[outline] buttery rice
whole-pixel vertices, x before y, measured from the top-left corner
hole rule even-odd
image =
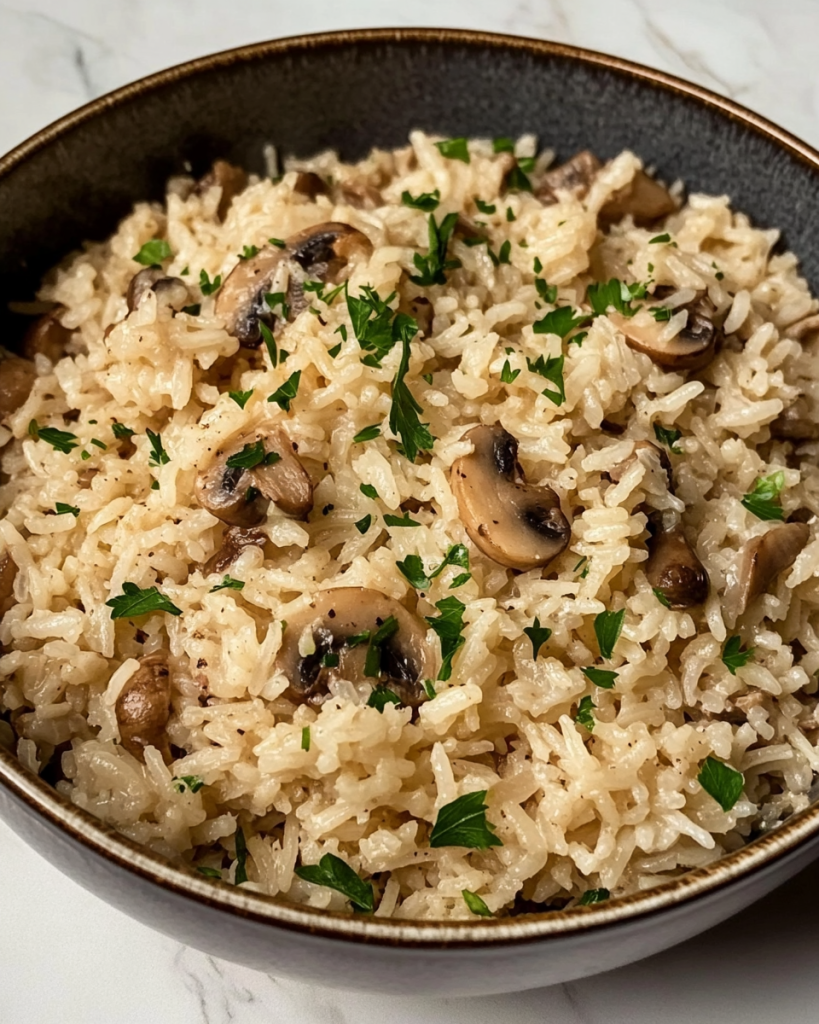
[[[281,179],[252,180],[219,222],[219,187],[197,194],[171,189],[165,207],[140,202],[108,242],[90,245],[51,274],[39,297],[65,306],[62,323],[75,332],[64,359],[37,358],[38,380],[25,404],[1,428],[0,545],[18,566],[13,605],[0,624],[0,709],[19,760],[35,773],[45,769],[58,747],[58,791],[122,833],[177,862],[212,868],[235,881],[237,827],[247,840],[248,888],[319,908],[350,909],[340,892],[299,879],[294,869],[334,852],[376,887],[376,914],[401,918],[471,918],[462,890],[478,893],[492,912],[566,906],[594,887],[617,895],[647,888],[716,859],[805,805],[819,760],[815,673],[819,670],[819,550],[815,522],[802,552],[737,622],[725,589],[744,543],[772,528],[740,504],[757,478],[783,470],[782,509],[819,511],[819,445],[772,441],[768,426],[800,393],[819,400],[819,359],[810,340],[788,337],[788,327],[819,310],[790,253],[772,255],[778,232],[757,229],[723,197],[693,195],[657,229],[634,228],[629,218],[602,235],[596,211],[642,164],[628,151],[606,164],[586,197],[544,206],[531,193],[503,193],[504,160],[485,139],[470,142],[471,163],[448,159],[419,131],[403,151],[375,152],[353,167],[329,153],[289,166]],[[375,368],[364,365],[343,298],[301,313],[277,338],[290,355],[283,365],[245,357],[203,296],[199,316],[159,309],[153,293],[128,316],[125,298],[137,250],[151,238],[166,238],[174,256],[165,271],[185,277],[197,301],[200,270],[225,279],[243,250],[329,220],[348,222],[371,239],[373,254],[353,266],[348,292],[406,293],[415,253],[427,251],[428,215],[400,201],[437,188],[442,200],[435,217],[454,211],[485,221],[494,253],[510,240],[509,263],[495,266],[485,245],[449,244],[462,267],[423,292],[435,307],[431,335],[414,340],[408,381],[436,440],[432,454],[412,464],[399,454],[387,421],[400,344]],[[450,677],[420,709],[367,707],[371,680],[338,681],[320,709],[283,699],[287,682],[275,664],[285,622],[300,613],[318,591],[337,586],[373,587],[426,617],[449,595],[466,603],[464,640]],[[573,527],[569,547],[546,569],[515,573],[490,560],[468,539],[449,483],[449,467],[472,448],[462,437],[471,426],[500,423],[517,439],[527,482],[553,486]],[[315,486],[314,509],[305,523],[289,519],[272,506],[263,528],[276,548],[275,558],[248,547],[228,571],[245,589],[210,591],[222,578],[198,570],[218,549],[225,526],[194,501],[193,484],[214,443],[274,422],[294,441]],[[581,346],[532,331],[546,310],[534,285],[536,257],[560,304],[587,310],[586,285],[611,278],[674,286],[676,307],[706,290],[724,323],[726,343],[700,373],[666,372],[629,346],[609,316],[594,319]],[[711,580],[707,602],[684,612],[663,607],[645,578],[646,503],[677,508]],[[114,706],[143,654],[169,649],[174,700],[168,735],[180,755],[169,767],[152,747],[142,763],[121,748]],[[475,790],[487,790],[488,817],[503,844],[485,851],[428,845],[438,809]],[[380,189],[385,204],[371,211],[293,194],[295,166],[336,180],[364,180]],[[654,424],[682,431],[673,463],[674,494],[639,460],[614,483],[607,472],[630,457],[636,439],[655,441]],[[451,591],[457,568],[445,570],[418,598],[395,564],[413,553],[435,567],[454,543],[468,546],[472,579]],[[158,587],[183,613],[113,621],[107,603],[127,582]],[[619,673],[613,689],[595,688],[580,668],[599,663],[593,623],[599,612],[622,610],[626,621],[609,667]],[[708,755],[744,774],[741,799],[726,813],[696,779]],[[525,360],[565,352],[565,403],[553,405]],[[76,433],[82,445],[66,455],[27,434],[30,420]],[[721,660],[725,641],[736,633],[755,655],[733,676]],[[288,413],[265,400],[297,369],[302,383]],[[536,661],[524,630],[536,617],[554,631]],[[134,453],[124,460],[110,428],[115,420],[133,429]],[[160,434],[171,461],[151,467],[147,428]],[[421,528],[386,527],[383,513],[402,514],[407,499]],[[584,696],[595,701],[593,733],[574,721]],[[354,445],[353,436],[375,422],[383,429],[377,439]],[[178,792],[172,779],[201,775],[203,788]],[[517,140],[517,156],[535,156],[534,137]],[[520,373],[510,385],[499,378],[506,359]],[[254,390],[243,411],[226,393]],[[57,501],[79,507],[80,515],[53,515]],[[491,215],[475,212],[474,196],[497,207]],[[369,513],[376,524],[362,535],[353,525]],[[669,337],[684,327],[685,313],[667,323]],[[539,155],[533,177],[548,167],[550,154]],[[377,488],[376,501],[360,493],[362,482]],[[677,245],[649,242],[666,230]]]

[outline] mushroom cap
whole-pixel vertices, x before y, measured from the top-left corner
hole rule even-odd
[[[807,543],[810,535],[810,526],[801,522],[790,522],[769,528],[765,533],[747,542],[743,548],[737,580],[737,614],[742,614],[756,598],[765,592],[780,573],[792,565],[797,556]]]
[[[241,435],[229,444],[219,449],[210,465],[198,473],[195,484],[195,494],[200,505],[228,524],[239,527],[253,527],[264,519],[271,501],[286,514],[301,518],[306,516],[312,506],[312,483],[294,450],[293,444],[280,428],[260,428],[255,431]],[[275,453],[279,459],[271,465],[262,463],[249,469],[228,466],[228,460],[249,444],[253,444],[263,441],[266,454]]]
[[[677,525],[668,531],[659,526],[650,537],[647,544],[649,555],[645,570],[647,578],[652,588],[659,590],[674,610],[684,609],[703,603],[708,596],[709,580],[706,570],[687,540],[681,526]]]
[[[201,568],[203,575],[208,575],[212,573],[224,573],[239,556],[245,548],[253,546],[262,548],[267,544],[269,539],[266,533],[259,529],[238,527],[233,526],[227,529],[224,534],[220,548],[214,554]]]
[[[770,424],[771,436],[779,440],[802,441],[811,441],[819,439],[819,421],[816,417],[806,397],[801,395],[789,406],[782,411]]]
[[[641,227],[649,227],[662,218],[676,211],[677,205],[668,190],[643,170],[637,170],[630,183],[613,193],[600,210],[598,216],[598,222],[603,230],[623,219],[626,215],[631,215],[636,226]]]
[[[31,360],[22,358],[0,348],[0,418],[5,418],[15,412],[25,403],[29,396],[37,376],[35,365]]]
[[[348,587],[325,590],[316,595],[308,609],[289,620],[276,665],[290,681],[284,696],[297,703],[320,704],[327,698],[329,682],[338,677],[355,682],[363,680],[367,645],[363,643],[352,648],[345,646],[346,639],[368,631],[373,635],[391,616],[398,622],[398,629],[381,645],[381,675],[373,683],[384,682],[400,697],[403,704],[414,707],[424,701],[423,680],[435,675],[434,655],[426,639],[426,626],[400,603],[378,591],[366,588]],[[320,662],[328,652],[339,655],[339,666],[325,668]],[[303,655],[303,635],[311,632],[315,652]]]
[[[218,159],[213,164],[210,170],[196,183],[195,192],[200,195],[217,186],[221,189],[221,195],[217,211],[217,216],[220,221],[224,220],[234,197],[246,188],[248,181],[247,173],[243,169],[224,160]]]
[[[45,354],[53,364],[64,356],[66,347],[72,335],[72,331],[62,325],[57,315],[65,308],[59,307],[38,318],[27,330],[22,342],[22,352],[25,357],[33,360],[36,354]]]
[[[535,196],[545,205],[551,205],[558,202],[558,191],[567,192],[582,199],[588,191],[596,175],[603,166],[594,153],[587,149],[579,152],[564,163],[545,172]]]
[[[338,193],[338,200],[357,209],[374,210],[384,205],[383,197],[378,189],[363,179],[352,179],[354,180],[339,183],[337,187]]]
[[[115,702],[115,712],[123,748],[143,762],[145,747],[153,746],[159,751],[167,764],[172,760],[166,729],[171,710],[171,685],[167,651],[159,651],[139,659],[140,667],[125,685]]]
[[[567,547],[571,534],[571,527],[561,510],[558,496],[550,487],[529,485],[515,480],[516,473],[522,476],[517,460],[518,441],[500,425],[482,425],[469,430],[464,439],[473,442],[473,452],[456,460],[452,467],[450,481],[468,535],[486,556],[507,567],[524,571],[546,565]]]
[[[304,197],[309,200],[314,201],[318,195],[329,195],[330,190],[324,179],[314,172],[298,171],[296,175],[295,181],[292,189],[293,193]]]
[[[608,313],[609,317],[625,337],[629,347],[645,354],[657,365],[669,370],[698,370],[709,364],[715,356],[720,333],[713,320],[714,308],[706,296],[701,296],[686,307],[688,311],[688,323],[679,333],[669,340],[661,342],[659,338],[665,324],[656,322],[649,325],[637,325],[630,319],[616,313]]]
[[[189,294],[187,286],[181,278],[166,276],[160,268],[152,267],[147,267],[135,274],[129,284],[126,294],[127,309],[132,312],[137,309],[149,291],[154,291],[157,297],[157,301],[178,311],[188,302]]]

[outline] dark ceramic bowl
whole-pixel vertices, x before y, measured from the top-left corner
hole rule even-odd
[[[262,172],[262,144],[273,141],[281,153],[305,156],[331,146],[351,160],[372,148],[401,146],[413,127],[446,135],[493,136],[535,132],[563,158],[587,146],[606,159],[628,146],[668,180],[682,177],[690,190],[727,194],[760,225],[780,227],[815,292],[819,287],[819,248],[812,215],[819,205],[819,153],[739,106],[672,77],[599,54],[532,40],[444,30],[379,30],[311,36],[266,43],[205,58],[147,78],[96,101],[44,130],[0,161],[0,305],[4,344],[21,333],[6,303],[31,297],[43,272],[84,239],[106,237],[136,199],[162,199],[165,180],[188,160],[200,173],[217,156]],[[137,846],[74,807],[0,750],[0,814],[30,845],[83,886],[141,921],[201,950],[260,969],[346,987],[397,992],[490,994],[559,982],[616,967],[685,940],[758,899],[804,866],[819,851],[819,808],[813,807],[718,863],[639,894],[590,907],[507,919],[458,923],[402,922],[295,907],[190,873]]]

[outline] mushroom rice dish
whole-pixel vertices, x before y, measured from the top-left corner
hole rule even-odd
[[[436,139],[417,131],[407,147],[346,164],[329,152],[258,178],[220,160],[201,178],[172,178],[164,205],[139,203],[110,239],[71,255],[43,283],[27,337],[0,363],[0,742],[71,801],[138,843],[205,877],[313,907],[414,919],[469,919],[563,909],[649,888],[719,858],[807,806],[818,758],[817,672],[819,668],[819,361],[819,306],[773,229],[757,229],[722,196],[685,195],[682,183],[661,182],[630,151],[604,163],[587,150],[562,163],[533,139]]]

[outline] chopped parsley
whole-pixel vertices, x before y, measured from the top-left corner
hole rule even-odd
[[[590,732],[593,732],[595,724],[593,713],[595,706],[591,696],[584,696],[579,703],[577,712],[575,716],[575,722],[584,727]]]
[[[341,343],[339,343],[329,349],[328,354],[331,358],[335,359],[340,352],[341,348]]]
[[[544,280],[540,278],[536,278],[534,284],[539,295],[546,303],[554,304],[557,297],[557,285],[550,285]],[[550,333],[558,333],[556,330]],[[561,333],[561,337],[566,336]]]
[[[411,337],[417,332],[417,323],[405,314],[395,314],[388,304],[396,297],[394,291],[384,301],[371,286],[363,286],[360,297],[347,296],[346,302],[354,333],[361,349],[369,353],[363,360],[366,365],[379,368],[383,359],[410,328],[410,324],[415,325]],[[341,337],[346,341],[346,327]]]
[[[728,812],[734,807],[741,795],[744,785],[744,775],[728,765],[708,755],[703,763],[697,779],[704,790],[719,804],[723,811]]]
[[[311,745],[311,736],[310,725],[302,727],[301,742],[301,749],[307,752],[309,752]]]
[[[248,391],[229,391],[229,397],[242,409],[244,409],[247,402],[253,394],[253,390],[252,389]]]
[[[511,242],[507,238],[502,244],[499,250],[497,257],[498,264],[510,264]]]
[[[216,292],[221,287],[222,281],[221,275],[216,275],[212,281],[206,271],[203,268],[200,272],[199,283],[203,296],[209,296]]]
[[[476,197],[474,198],[475,205],[479,212],[486,215],[490,215],[496,213],[496,205],[487,203]]]
[[[89,460],[91,457],[91,453],[85,450],[83,450],[80,454],[82,460],[85,461]]]
[[[111,608],[111,619],[115,619],[142,616],[157,611],[164,611],[176,616],[181,615],[181,610],[154,586],[146,589],[141,589],[133,582],[124,582],[122,586],[123,594],[106,601],[106,606]]]
[[[650,311],[653,317],[656,322],[666,322],[671,320],[673,313],[672,309],[669,307],[661,306],[659,307],[650,307],[649,311]]]
[[[414,254],[413,261],[419,273],[409,277],[417,285],[426,286],[447,283],[445,271],[458,268],[462,265],[459,259],[447,259],[447,248],[458,219],[457,213],[450,213],[443,218],[440,224],[436,222],[434,214],[430,214],[428,223],[429,243],[429,253],[424,256],[418,253]]]
[[[543,644],[547,642],[552,634],[551,628],[541,626],[539,618],[535,617],[533,625],[529,627],[525,627],[523,631],[530,640],[532,644],[533,652],[532,654],[533,660],[537,660],[538,654]]]
[[[243,252],[238,257],[243,260],[247,260],[257,256],[260,250],[256,245],[243,245]]]
[[[41,440],[51,445],[53,449],[68,454],[80,444],[76,435],[70,432],[48,427],[40,427],[35,419],[31,419],[28,428],[28,434],[36,440]]]
[[[398,620],[393,616],[389,616],[369,639],[369,643],[366,655],[364,671],[365,676],[377,679],[381,672],[381,654],[383,645],[399,630]]]
[[[246,443],[239,452],[232,455],[226,460],[226,466],[230,468],[252,469],[262,464],[267,465],[272,465],[281,460],[281,455],[275,452],[266,453],[263,440],[259,440],[253,443]]]
[[[277,368],[279,361],[279,354],[275,338],[270,328],[260,319],[259,324],[260,332],[264,341],[270,360],[272,368]]]
[[[371,884],[363,881],[344,860],[331,853],[323,854],[317,865],[302,865],[295,868],[295,873],[302,879],[317,885],[328,887],[340,893],[350,901],[355,909],[365,913],[372,913],[374,908],[374,892]]]
[[[359,489],[362,494],[372,499],[378,499],[378,494],[377,490],[372,484],[361,483]]]
[[[96,438],[92,438],[90,442],[93,445],[103,450],[107,450],[107,444],[100,440]]]
[[[671,452],[677,455],[682,455],[682,450],[675,445],[682,435],[680,430],[672,428],[666,428],[656,422],[653,427],[657,441],[668,447]]]
[[[159,239],[152,239],[142,245],[137,254],[131,258],[145,267],[160,266],[163,261],[171,258],[173,254],[170,246],[167,241]]]
[[[656,598],[664,607],[669,608],[671,607],[670,601],[663,591],[659,588],[652,588],[653,593]]]
[[[205,866],[197,866],[196,870],[205,877],[217,880],[222,880],[222,874],[221,870]]]
[[[431,192],[423,193],[416,197],[412,196],[409,191],[403,191],[401,196],[403,205],[429,213],[437,209],[440,202],[440,190],[436,189]]]
[[[297,396],[301,374],[300,370],[294,372],[273,394],[269,396],[268,401],[277,403],[285,412],[289,412],[291,403]]]
[[[510,362],[507,358],[503,365],[500,378],[502,383],[510,384],[514,382],[521,372],[520,368],[512,370]]]
[[[423,681],[423,685],[427,698],[431,700],[435,698],[437,694],[435,688],[433,681],[429,679]]]
[[[365,630],[363,632],[349,636],[344,641],[345,646],[351,649],[369,641],[371,634],[371,630]]]
[[[283,249],[286,248],[286,242],[279,238],[271,237],[268,238],[268,242],[275,247]]]
[[[563,372],[565,358],[562,353],[560,356],[543,358],[541,354],[534,362],[527,357],[527,363],[529,370],[548,380],[555,385],[556,390],[546,388],[541,393],[556,405],[562,404],[566,398]]]
[[[429,424],[420,422],[420,414],[424,411],[410,391],[405,379],[409,367],[410,349],[410,341],[417,331],[417,323],[407,316],[409,323],[405,329],[399,329],[402,345],[402,354],[393,384],[389,424],[391,430],[401,438],[403,453],[410,462],[414,462],[419,451],[430,450],[435,440],[429,430]]]
[[[376,708],[381,714],[388,704],[401,705],[401,699],[389,687],[384,684],[379,684],[373,688],[367,702],[367,706]]]
[[[172,783],[174,790],[178,793],[183,793],[186,789],[193,793],[198,792],[205,784],[204,780],[201,776],[195,775],[189,775],[185,776],[172,778]]]
[[[462,893],[463,898],[470,912],[478,916],[487,917],[494,916],[480,895],[471,891],[464,889]]]
[[[135,434],[134,430],[118,422],[114,422],[112,425],[112,431],[116,439],[126,439],[131,437]]]
[[[373,517],[371,514],[367,514],[361,519],[354,523],[355,528],[363,535],[367,533],[372,523]]]
[[[421,527],[420,523],[411,519],[408,512],[405,512],[401,517],[390,514],[384,514],[384,521],[387,526],[394,527]]]
[[[594,628],[598,643],[601,656],[607,659],[611,658],[615,646],[622,630],[625,614],[625,608],[617,612],[604,611],[597,615],[594,622]]]
[[[155,433],[149,429],[145,430],[151,446],[151,452],[149,456],[149,465],[153,467],[158,467],[170,463],[170,457],[165,450],[159,433]]]
[[[541,273],[543,269],[542,263],[539,257],[535,256],[533,262],[533,270],[536,275]]]
[[[784,513],[778,500],[785,483],[784,471],[778,471],[766,477],[760,477],[755,481],[752,491],[744,496],[741,503],[749,511],[762,520],[784,520]]]
[[[221,583],[213,587],[209,592],[212,593],[225,589],[231,589],[241,591],[245,585],[244,581],[239,580],[232,577],[228,574],[225,574]]]
[[[514,153],[514,143],[512,139],[508,137],[498,137],[493,139],[493,149],[494,153],[498,153],[507,152]]]
[[[627,317],[633,316],[640,307],[632,308],[632,300],[645,297],[646,291],[646,285],[639,283],[628,285],[615,277],[607,282],[594,283],[589,285],[587,291],[587,299],[592,307],[595,316],[605,315],[610,307]]]
[[[535,334],[555,334],[564,339],[572,330],[588,320],[588,316],[584,314],[575,315],[572,306],[564,306],[551,311],[540,320],[533,323],[533,330]]]
[[[182,312],[195,317],[199,317],[201,310],[201,305],[202,304],[198,303],[183,306]]]
[[[437,678],[443,682],[451,678],[453,657],[464,643],[465,639],[462,634],[464,628],[463,617],[465,605],[453,595],[436,603],[435,607],[440,612],[439,617],[426,617],[427,622],[440,639],[442,656],[442,664]]]
[[[595,904],[606,901],[610,898],[610,891],[605,888],[588,889],[583,893],[578,902],[582,906],[586,906]]]
[[[480,790],[459,797],[439,810],[429,840],[431,848],[455,846],[484,850],[494,846],[503,846],[502,840],[495,835],[493,827],[486,819],[486,790]]]
[[[742,667],[752,660],[754,652],[754,646],[743,650],[740,636],[734,635],[727,640],[724,646],[721,660],[728,669],[731,674],[735,676],[737,669]]]
[[[426,590],[434,579],[448,566],[456,566],[466,570],[466,574],[459,574],[451,585],[450,589],[460,586],[471,578],[469,571],[469,555],[465,545],[457,544],[450,547],[443,561],[432,571],[427,575],[424,570],[423,561],[419,555],[408,555],[406,559],[396,562],[396,566],[415,589]]]
[[[338,667],[340,659],[338,654],[331,652],[327,652],[322,656],[320,664],[324,668],[331,668]]]
[[[649,244],[656,244],[667,243],[671,241],[671,237],[668,233],[664,233],[653,237],[649,240]]]
[[[276,292],[274,293],[266,293],[264,297],[265,301],[271,312],[275,312],[276,307],[280,309],[281,318],[286,320],[290,312],[290,307],[286,300],[286,296],[284,292]]]
[[[582,673],[595,685],[603,689],[609,689],[613,688],[615,680],[619,677],[616,671],[600,669],[593,667],[581,668]]]
[[[533,166],[524,158],[517,161],[514,166],[510,169],[505,178],[504,185],[506,191],[519,192],[532,192],[533,188],[530,179],[525,172],[525,168],[530,168]]]
[[[234,884],[239,885],[248,881],[248,877],[246,868],[247,852],[246,840],[243,831],[241,827],[237,827],[235,835],[236,869],[234,879]]]
[[[468,164],[470,163],[470,155],[465,137],[458,137],[435,143],[436,147],[446,159],[456,159]]]
[[[507,207],[506,214],[506,218],[507,222],[513,222],[517,219],[511,207]]]
[[[72,514],[76,519],[80,514],[80,510],[78,507],[60,502],[56,502],[55,509],[55,515]]]
[[[380,424],[375,424],[364,428],[355,435],[353,439],[353,443],[363,443],[374,439],[380,435],[381,429]]]

